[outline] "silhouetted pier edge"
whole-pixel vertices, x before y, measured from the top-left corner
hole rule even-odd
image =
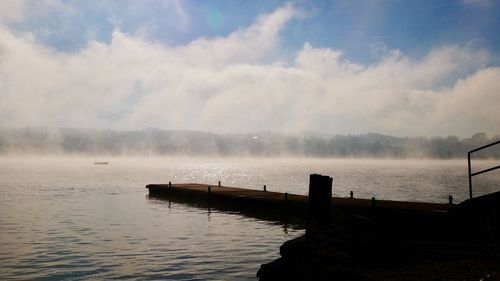
[[[209,199],[212,204],[216,207],[222,204],[229,207],[233,202],[238,210],[257,209],[264,211],[268,209],[281,212],[281,216],[306,218],[309,197],[306,195],[301,195],[271,191],[265,186],[260,190],[226,186],[218,184],[213,185],[197,183],[185,183],[177,184],[169,183],[167,184],[149,184],[145,187],[149,190],[149,196],[157,198],[169,198],[173,197],[190,202],[198,202],[202,199]],[[331,214],[333,219],[342,220],[345,215],[349,216],[353,212],[360,213],[371,212],[373,208],[388,210],[395,212],[422,213],[443,213],[450,209],[453,205],[448,201],[444,203],[408,202],[404,201],[380,200],[374,198],[368,199],[354,198],[354,196],[348,197],[339,197],[335,196],[331,198]]]

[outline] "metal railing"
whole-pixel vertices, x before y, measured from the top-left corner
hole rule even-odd
[[[476,172],[472,173],[471,168],[471,154],[478,151],[482,150],[495,145],[500,144],[500,140],[495,142],[491,143],[478,148],[472,150],[468,152],[468,168],[469,188],[469,194],[471,199],[472,197],[472,177],[478,175],[488,172],[498,169],[500,169],[500,165],[490,168]]]

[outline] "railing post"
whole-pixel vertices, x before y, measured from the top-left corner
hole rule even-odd
[[[471,200],[472,198],[472,182],[471,165],[471,152],[468,152],[468,171],[469,187],[469,194]]]
[[[498,169],[500,169],[500,165],[498,166],[492,167],[488,169],[483,170],[472,173],[471,164],[471,154],[478,151],[500,144],[500,140],[488,144],[477,148],[476,148],[468,152],[468,169],[469,189],[469,195],[471,200],[472,198],[472,177],[478,175],[488,172]]]

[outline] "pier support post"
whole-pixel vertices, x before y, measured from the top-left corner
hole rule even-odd
[[[326,225],[330,223],[330,215],[332,196],[332,185],[333,179],[330,177],[317,174],[310,174],[309,192],[308,215],[308,222],[316,222],[322,225]]]

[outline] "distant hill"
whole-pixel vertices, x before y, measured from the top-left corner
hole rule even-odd
[[[198,156],[245,156],[268,157],[290,156],[303,157],[334,157],[379,158],[385,157],[396,158],[430,158],[449,159],[466,157],[468,151],[474,148],[499,139],[500,135],[489,138],[485,133],[474,134],[471,138],[461,139],[454,136],[444,137],[395,137],[378,134],[348,135],[309,134],[305,133],[298,135],[266,132],[253,134],[219,134],[195,131],[169,131],[150,128],[139,131],[124,131],[85,129],[53,128],[0,128],[0,155],[15,154],[79,154],[102,155],[175,155]],[[500,158],[500,148],[474,156],[478,158]]]

